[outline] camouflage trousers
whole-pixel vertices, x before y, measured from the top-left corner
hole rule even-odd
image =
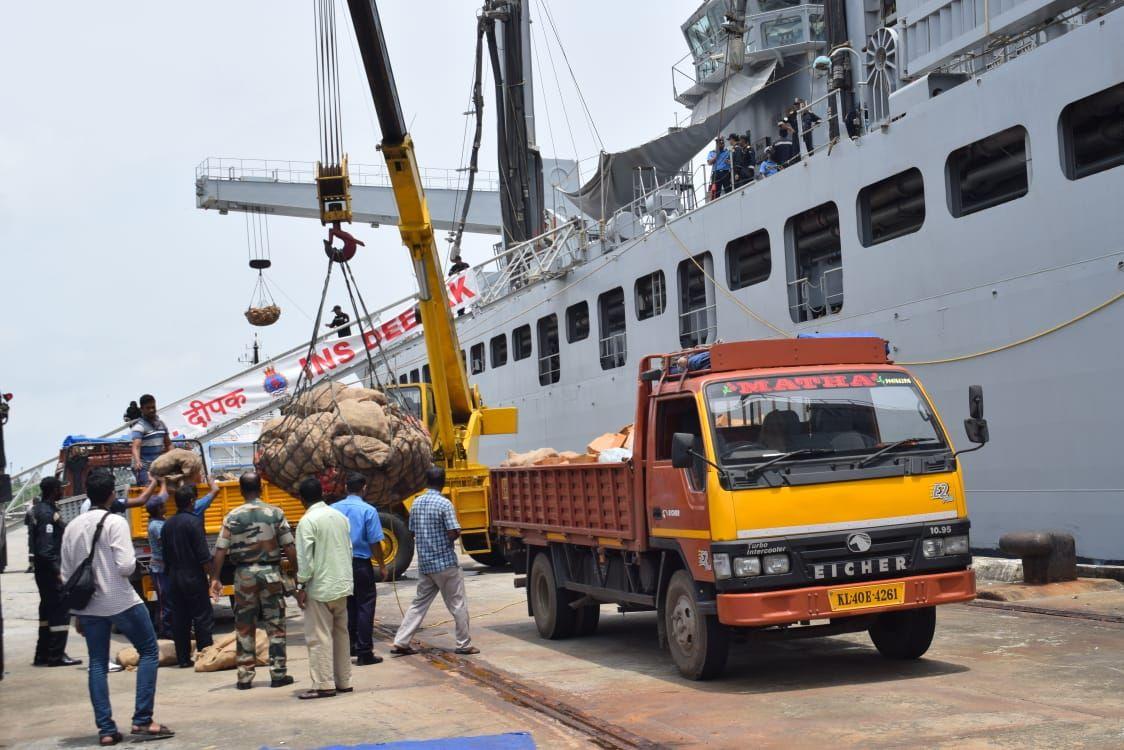
[[[243,684],[252,682],[255,672],[255,648],[256,626],[260,623],[269,639],[268,649],[271,679],[277,680],[286,675],[286,639],[284,596],[280,570],[277,565],[261,564],[238,565],[234,572],[234,608],[238,683]]]

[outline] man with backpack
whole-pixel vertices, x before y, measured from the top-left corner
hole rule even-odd
[[[79,516],[67,525],[62,538],[60,575],[69,598],[66,604],[77,618],[77,631],[85,637],[89,658],[88,686],[101,746],[117,745],[123,739],[112,716],[107,677],[111,629],[116,627],[138,651],[139,657],[131,735],[145,739],[172,737],[174,732],[152,719],[159,654],[155,633],[147,609],[128,579],[137,566],[128,523],[124,517],[109,511],[115,497],[115,479],[106,469],[95,469],[88,477],[86,490],[94,509]],[[75,587],[73,582],[82,578],[83,567],[89,568],[89,586]]]

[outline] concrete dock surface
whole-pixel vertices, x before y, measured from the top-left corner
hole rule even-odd
[[[418,637],[435,651],[354,669],[355,694],[317,701],[297,701],[295,693],[310,686],[302,619],[295,605],[288,608],[289,668],[297,684],[276,691],[268,687],[268,670],[261,667],[253,691],[235,691],[233,671],[205,674],[172,668],[159,671],[155,717],[178,731],[176,738],[158,742],[159,748],[299,748],[530,731],[539,748],[613,747],[614,737],[629,737],[633,747],[788,748],[812,747],[1045,748],[1124,748],[1124,594],[1119,590],[1076,592],[1041,600],[1042,606],[1070,616],[962,605],[941,607],[934,646],[920,662],[893,662],[880,657],[864,634],[781,642],[735,642],[725,677],[704,684],[681,679],[667,654],[656,646],[654,613],[619,614],[606,604],[596,635],[560,641],[540,640],[511,572],[488,570],[463,558],[475,644],[482,649],[480,656],[444,659],[442,649],[453,649],[450,617],[438,600]],[[82,668],[31,668],[37,624],[37,596],[31,575],[23,574],[23,533],[11,535],[10,566],[2,580],[6,674],[0,686],[0,747],[42,748],[94,746],[96,736]],[[376,631],[396,627],[416,585],[413,579],[379,586]],[[116,720],[127,729],[135,677],[127,672],[109,675]],[[84,641],[72,632],[68,653],[85,659]],[[220,606],[218,630],[232,630],[229,610]],[[389,643],[376,641],[376,650],[385,656]],[[1036,606],[1040,600],[1027,598],[1019,606]],[[1089,620],[1082,613],[1098,614],[1107,619]]]

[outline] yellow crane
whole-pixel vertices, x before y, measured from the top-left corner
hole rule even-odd
[[[430,374],[430,383],[393,386],[399,390],[416,389],[420,415],[433,431],[434,462],[445,467],[447,479],[445,493],[455,506],[462,529],[461,541],[465,552],[482,562],[496,564],[503,562],[502,552],[493,549],[489,532],[489,506],[490,476],[488,467],[479,462],[477,454],[479,440],[482,435],[514,434],[517,429],[517,410],[513,407],[485,407],[477,387],[470,385],[450,307],[447,288],[412,141],[405,124],[376,3],[372,0],[348,0],[348,6],[382,137],[379,148],[385,158],[400,218],[399,231],[412,259],[418,286],[419,307]],[[323,220],[336,223],[350,213],[345,155],[336,164],[320,165],[318,180]]]

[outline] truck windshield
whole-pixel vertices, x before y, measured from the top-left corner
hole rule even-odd
[[[908,374],[896,372],[848,372],[737,379],[710,384],[706,389],[707,405],[714,434],[718,462],[724,465],[752,465],[774,460],[793,451],[792,461],[815,459],[828,455],[866,455],[900,442],[892,451],[929,450],[946,445],[929,406]]]

